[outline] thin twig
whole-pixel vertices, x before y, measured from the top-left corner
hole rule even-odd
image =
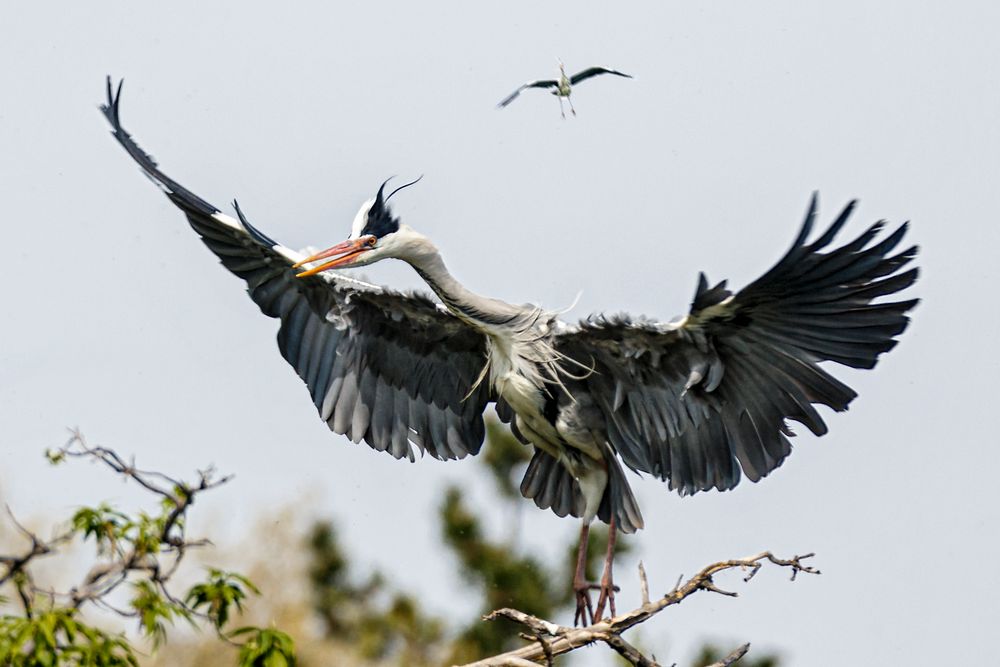
[[[615,633],[609,633],[601,639],[618,653],[626,660],[636,667],[661,667],[658,663],[642,654],[638,649],[625,640],[619,635]]]
[[[643,563],[640,559],[638,566],[640,582],[641,598],[643,605],[649,604],[650,600],[649,595],[649,588],[647,576]]]
[[[745,643],[720,660],[709,665],[706,667],[729,667],[744,656],[749,651],[750,643]]]
[[[33,559],[51,554],[55,547],[71,538],[71,532],[58,535],[50,541],[45,541],[29,530],[19,522],[9,506],[5,506],[10,519],[20,533],[30,541],[30,548],[20,556],[0,555],[0,565],[6,566],[6,570],[0,577],[0,587],[20,574],[26,572],[26,567]]]

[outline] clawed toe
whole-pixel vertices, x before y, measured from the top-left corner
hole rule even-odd
[[[600,587],[584,582],[582,586],[574,586],[576,598],[576,610],[574,618],[574,626],[584,626],[589,625],[594,622],[594,609],[591,601],[590,594],[590,589],[597,589]]]
[[[609,618],[616,617],[615,594],[620,590],[618,586],[602,584],[594,587],[600,591],[596,607],[592,616],[593,624],[602,620],[606,605],[609,612]]]

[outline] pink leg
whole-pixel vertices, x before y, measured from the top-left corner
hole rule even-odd
[[[589,539],[589,523],[584,523],[581,530],[578,550],[576,570],[573,581],[573,587],[576,597],[576,612],[574,618],[574,625],[587,625],[594,619],[594,613],[589,593],[592,585],[586,580],[587,547]],[[588,622],[588,614],[590,619]]]
[[[613,583],[613,561],[617,530],[615,517],[612,515],[609,526],[608,542],[603,574],[600,586],[600,592],[595,611],[592,616],[595,623],[601,621],[606,603],[609,607],[610,618],[616,616],[615,597],[616,588]]]

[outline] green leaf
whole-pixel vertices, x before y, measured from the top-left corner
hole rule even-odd
[[[232,606],[240,613],[243,609],[243,603],[249,593],[260,595],[259,589],[247,578],[239,574],[227,572],[213,568],[209,570],[208,580],[192,587],[185,597],[185,602],[194,610],[201,611],[209,616],[217,630],[221,631],[230,618]]]
[[[95,508],[82,507],[72,516],[72,526],[75,531],[82,534],[84,538],[94,537],[98,544],[99,551],[103,551],[111,548],[120,540],[126,537],[126,534],[133,524],[128,516],[106,504],[102,504]]]
[[[166,524],[166,516],[152,517],[142,511],[139,515],[139,520],[130,526],[131,530],[128,538],[132,543],[138,555],[154,554],[159,552],[163,530]]]
[[[66,456],[65,452],[61,450],[47,449],[45,452],[45,456],[52,465],[58,465],[66,460]]]
[[[190,611],[182,606],[171,602],[162,595],[150,581],[141,581],[132,584],[136,592],[131,602],[132,607],[138,615],[140,630],[146,636],[152,639],[154,648],[159,648],[166,639],[166,623],[173,624],[175,618],[181,617],[190,620]]]
[[[253,627],[242,627],[229,635],[230,639],[250,635],[242,645],[238,659],[240,667],[294,667],[296,660],[294,650],[294,642],[290,636],[276,629],[264,629]]]

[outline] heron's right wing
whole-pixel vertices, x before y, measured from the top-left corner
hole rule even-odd
[[[621,317],[589,320],[557,337],[557,350],[595,371],[580,380],[603,414],[608,439],[629,467],[661,477],[682,494],[733,488],[744,474],[755,482],[779,466],[791,450],[787,420],[797,421],[819,436],[828,430],[814,403],[842,412],[857,394],[819,365],[829,361],[855,368],[873,368],[881,354],[893,348],[909,320],[906,313],[917,304],[917,299],[872,303],[877,298],[895,294],[915,282],[918,269],[902,270],[918,253],[915,246],[891,255],[905,234],[906,224],[879,242],[871,243],[884,225],[878,222],[850,243],[823,253],[853,210],[853,202],[815,242],[806,243],[816,215],[815,197],[798,237],[786,255],[764,275],[733,295],[722,283],[711,288],[702,274],[689,315],[677,324],[663,324]]]
[[[163,174],[153,159],[143,151],[121,125],[119,117],[120,88],[114,95],[109,77],[107,103],[101,107],[121,145],[176,206],[182,210],[193,228],[226,268],[246,282],[249,295],[265,315],[281,320],[277,341],[281,353],[307,385],[313,401],[329,429],[399,458],[415,459],[411,443],[438,459],[452,459],[478,453],[484,437],[483,412],[491,398],[487,383],[475,384],[487,359],[484,337],[423,295],[400,293],[328,273],[298,279],[292,265],[304,257],[274,242],[252,226],[237,208],[238,220],[227,215]]]
[[[554,80],[538,80],[534,81],[528,82],[519,87],[509,95],[498,103],[498,108],[504,108],[517,98],[523,90],[530,88],[552,88],[558,86],[558,82]]]
[[[608,74],[626,78],[633,78],[632,75],[613,69],[602,67],[591,67],[576,73],[570,77],[570,84],[575,85],[583,81],[598,75]]]

